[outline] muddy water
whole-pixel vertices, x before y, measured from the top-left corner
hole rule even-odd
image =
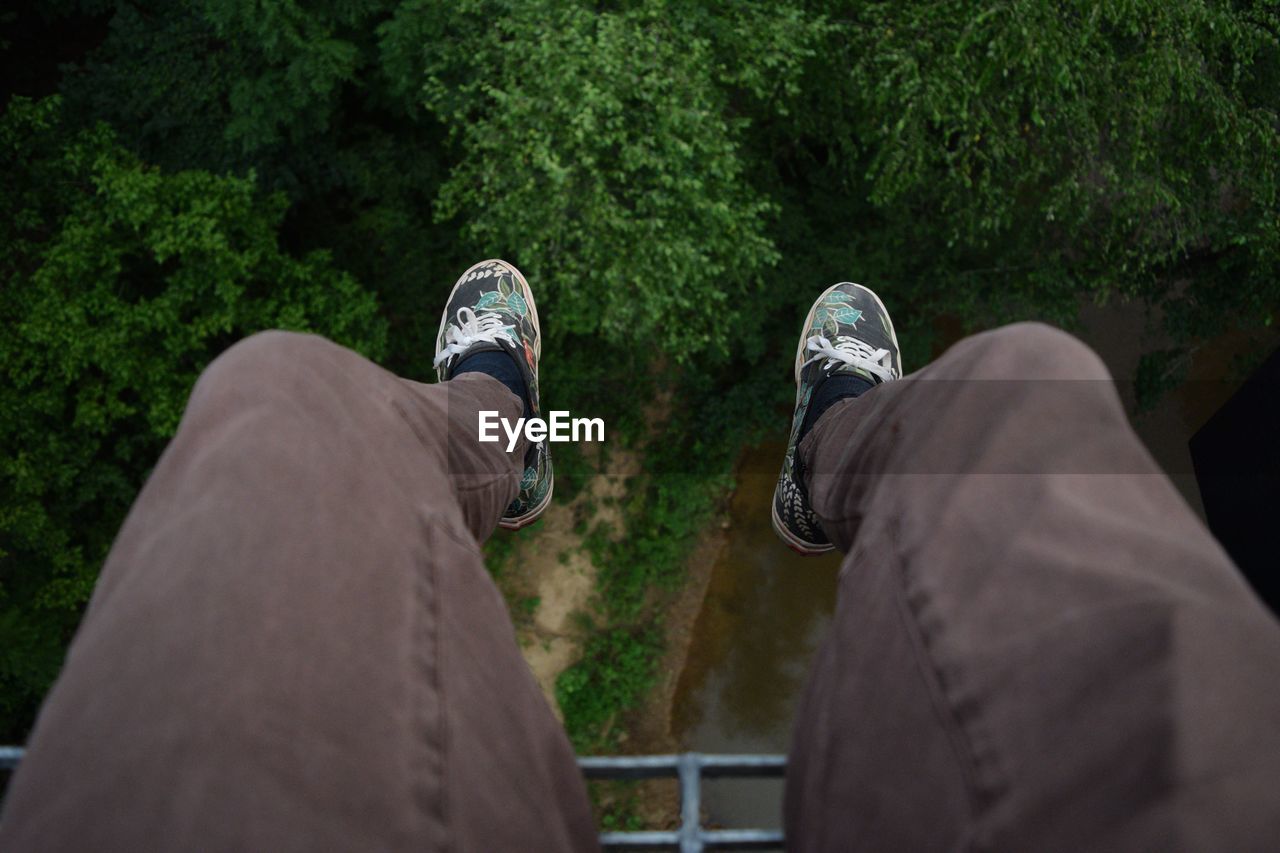
[[[791,723],[807,668],[833,612],[840,559],[835,553],[817,558],[800,558],[779,541],[770,526],[770,503],[785,445],[780,442],[747,451],[740,463],[727,544],[713,570],[704,606],[694,629],[688,661],[677,690],[673,713],[673,733],[684,749],[706,752],[786,753]],[[713,824],[736,827],[780,827],[782,781],[724,780],[707,783],[703,793],[704,808]]]

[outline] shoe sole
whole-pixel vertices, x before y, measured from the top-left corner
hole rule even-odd
[[[506,269],[519,284],[530,313],[537,336],[537,341],[534,350],[534,380],[538,383],[542,338],[536,304],[531,290],[522,273],[511,263],[496,258],[481,261],[474,264],[461,274],[449,294],[442,312],[440,328],[446,323],[449,315],[449,306],[457,290],[471,273],[487,265],[497,264]],[[513,531],[518,530],[531,524],[540,518],[551,501],[554,490],[554,474],[547,492],[542,501],[523,515],[512,519],[502,518],[499,522],[499,527]]]
[[[538,520],[550,504],[554,490],[554,473],[548,490],[543,500],[526,514],[513,519],[502,518],[499,522],[499,527],[513,531],[519,530],[533,523]]]
[[[771,507],[771,520],[774,531],[787,547],[802,556],[814,556],[823,554],[834,550],[834,544],[817,545],[798,538],[787,529],[777,514],[776,502]]]

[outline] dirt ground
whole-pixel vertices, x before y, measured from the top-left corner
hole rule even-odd
[[[595,590],[596,568],[583,545],[581,518],[589,511],[588,527],[603,520],[621,533],[620,501],[624,497],[627,479],[639,472],[640,460],[636,454],[612,449],[602,474],[598,475],[569,503],[552,502],[532,538],[523,533],[517,541],[517,557],[503,570],[499,583],[511,607],[522,652],[554,713],[562,719],[553,691],[557,677],[578,659],[584,638],[576,613],[589,612]],[[680,751],[671,731],[672,710],[689,646],[714,565],[726,540],[719,518],[700,539],[689,557],[686,581],[660,609],[665,613],[665,651],[658,665],[658,679],[642,707],[627,715],[621,750],[631,754],[660,754]],[[637,811],[647,828],[673,828],[679,824],[678,790],[673,779],[635,784]]]
[[[619,502],[625,493],[627,479],[639,471],[639,457],[632,452],[612,450],[603,473],[594,477],[570,503],[552,502],[532,537],[521,539],[515,564],[505,571],[500,583],[509,602],[536,599],[536,605],[527,610],[513,606],[517,635],[525,658],[557,718],[562,718],[554,694],[555,681],[562,672],[577,660],[584,637],[574,614],[588,611],[595,591],[596,568],[583,547],[583,537],[576,529],[585,509],[590,509],[590,525],[603,521],[618,530],[622,526]]]

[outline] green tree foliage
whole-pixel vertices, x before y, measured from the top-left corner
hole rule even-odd
[[[78,113],[109,120],[144,158],[170,167],[259,172],[267,186],[289,191],[299,243],[327,248],[393,307],[393,363],[419,363],[415,298],[447,288],[448,271],[476,253],[512,256],[540,286],[557,339],[639,343],[670,358],[759,355],[775,342],[762,317],[804,301],[815,282],[855,273],[887,290],[914,332],[947,313],[974,327],[1017,317],[1072,318],[1080,297],[1136,296],[1165,308],[1179,341],[1260,320],[1275,308],[1278,18],[1272,3],[1139,0],[1126,3],[908,3],[824,2],[733,3],[371,0],[308,4],[206,0],[200,4],[121,3],[106,44],[68,82]]]
[[[600,342],[643,347],[666,358],[757,360],[791,333],[771,322],[794,314],[817,282],[851,275],[875,282],[895,306],[918,364],[937,316],[956,316],[968,329],[1031,316],[1069,323],[1082,298],[1136,297],[1161,307],[1177,347],[1227,328],[1256,325],[1280,300],[1276,275],[1277,16],[1272,4],[1145,0],[1121,4],[809,2],[687,4],[656,0],[613,3],[393,0],[310,3],[207,0],[200,4],[121,3],[109,40],[68,83],[79,113],[109,120],[145,159],[170,167],[257,172],[266,185],[291,194],[290,239],[324,249],[377,292],[392,325],[391,366],[426,373],[420,343],[430,335],[419,306],[447,288],[451,272],[476,254],[510,256],[538,283],[550,325],[550,363]]]
[[[178,424],[189,389],[203,366],[228,344],[263,327],[317,330],[377,357],[385,351],[385,330],[372,297],[319,252],[297,259],[280,251],[275,234],[286,203],[281,196],[263,198],[251,181],[192,171],[162,174],[119,147],[105,126],[71,135],[61,127],[56,99],[35,103],[17,99],[0,119],[0,146],[7,164],[0,214],[0,378],[0,472],[0,730],[12,738],[50,682],[113,536],[145,474]]]
[[[756,327],[752,303],[763,271],[778,259],[765,225],[773,207],[746,179],[738,142],[748,120],[733,115],[727,78],[745,76],[759,60],[738,52],[734,74],[727,72],[706,29],[668,15],[667,4],[650,2],[604,13],[587,4],[457,3],[443,16],[439,4],[406,4],[387,26],[384,56],[408,95],[416,95],[447,126],[457,146],[457,162],[440,192],[437,219],[461,218],[463,239],[516,255],[532,270],[560,319],[555,334],[593,334],[614,345],[650,344],[676,359],[716,351],[727,354],[746,328]],[[750,32],[770,26],[772,17],[761,12],[752,21],[733,20]],[[778,47],[785,57],[804,50],[794,44]]]
[[[794,111],[820,154],[796,159],[807,187],[825,185],[831,193],[803,193],[785,214],[813,224],[846,216],[847,240],[825,240],[845,267],[884,284],[913,332],[942,313],[956,316],[970,329],[1033,316],[1071,324],[1081,298],[1137,297],[1160,309],[1178,346],[1233,328],[1255,328],[1275,312],[1280,296],[1277,268],[1277,191],[1279,27],[1273,3],[1135,2],[1109,4],[1023,0],[1011,3],[863,3],[819,4],[840,23],[822,50],[827,62]],[[788,257],[819,235],[807,229],[783,249]],[[792,136],[773,133],[770,148],[785,151]]]
[[[656,659],[662,648],[661,639],[652,628],[641,628],[633,631],[622,629],[603,629],[587,641],[581,661],[562,675],[556,685],[557,702],[564,716],[565,725],[575,748],[583,754],[616,747],[622,730],[618,723],[618,715],[637,706],[638,700],[654,681]]]
[[[292,3],[210,3],[120,2],[104,42],[63,80],[69,121],[106,121],[139,158],[168,170],[200,169],[218,174],[254,175],[261,187],[286,193],[291,205],[281,226],[283,240],[294,249],[330,251],[336,264],[375,291],[389,327],[388,366],[408,376],[430,375],[432,352],[422,344],[433,337],[438,308],[424,309],[442,298],[464,258],[449,226],[430,228],[433,200],[448,168],[442,129],[392,96],[376,62],[375,29],[394,4],[309,3],[305,15]]]

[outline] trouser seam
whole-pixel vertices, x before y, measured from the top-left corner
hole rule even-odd
[[[895,584],[897,609],[913,648],[918,670],[935,711],[947,734],[965,782],[970,824],[962,849],[977,850],[974,830],[984,799],[984,793],[979,781],[977,754],[970,736],[948,693],[948,685],[942,669],[932,655],[929,633],[924,626],[923,613],[928,607],[927,596],[917,588],[913,588],[902,554],[898,525],[890,523],[887,530],[891,546],[893,571],[899,581]]]
[[[453,850],[453,840],[449,822],[448,788],[447,711],[442,674],[444,650],[441,646],[439,601],[440,595],[436,561],[431,555],[433,535],[441,529],[426,519],[421,519],[424,549],[419,557],[415,583],[414,631],[414,656],[419,684],[416,701],[419,712],[419,729],[427,747],[427,754],[419,759],[415,779],[419,808],[428,816],[435,810],[440,832],[434,834],[428,825],[421,834],[420,843],[430,838],[443,850]],[[436,774],[429,765],[432,742],[432,727],[429,715],[434,707],[437,712],[434,743],[438,766]],[[433,778],[436,783],[434,792],[428,788]]]

